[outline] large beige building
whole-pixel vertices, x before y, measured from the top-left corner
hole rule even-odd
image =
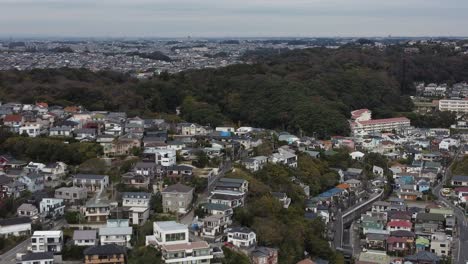
[[[468,100],[466,99],[442,99],[444,100],[439,100],[439,110],[442,111],[448,111],[460,113],[468,113]]]

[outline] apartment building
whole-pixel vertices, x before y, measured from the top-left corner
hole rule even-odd
[[[164,212],[169,212],[186,213],[190,207],[192,202],[193,196],[193,188],[179,183],[169,186],[162,191],[163,208]]]
[[[396,130],[400,130],[406,127],[410,127],[410,120],[405,117],[397,117],[395,118],[377,119],[362,121],[357,121],[351,122],[351,130],[354,135],[365,133],[383,132]]]
[[[442,111],[449,111],[459,113],[467,113],[468,111],[468,100],[466,99],[441,99],[443,100],[439,100],[439,110]]]
[[[61,252],[63,245],[63,233],[61,230],[55,231],[50,230],[48,231],[35,231],[31,239],[31,251],[36,253],[37,252]]]
[[[129,226],[129,222],[128,219],[108,219],[106,227],[99,228],[99,234],[100,244],[103,245],[113,244],[124,247],[131,248],[130,240],[133,232],[133,228]]]
[[[65,207],[65,205],[63,199],[53,198],[43,198],[40,203],[40,211],[41,215],[45,217],[47,216],[57,218],[55,217],[60,217],[64,215]]]
[[[88,201],[85,206],[81,208],[82,213],[85,217],[85,218],[88,222],[99,223],[105,223],[109,217],[111,209],[110,203],[109,202],[105,200],[94,199],[89,201]]]

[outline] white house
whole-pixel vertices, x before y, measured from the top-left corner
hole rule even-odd
[[[18,207],[17,212],[18,217],[28,217],[32,219],[30,220],[34,220],[38,219],[39,215],[39,211],[37,207],[32,204],[24,203],[22,205]]]
[[[266,165],[268,161],[268,157],[264,156],[255,156],[257,157],[248,158],[242,161],[242,164],[249,170],[253,172],[257,171],[261,169]]]
[[[159,248],[162,253],[162,257],[165,263],[209,263],[213,256],[209,244],[204,241],[189,242],[189,232],[187,226],[173,221],[163,221],[159,222],[153,222],[153,228],[154,234],[150,236],[146,236],[146,245],[152,245]]]
[[[236,227],[228,229],[227,234],[227,242],[232,244],[237,247],[246,248],[254,247],[256,244],[256,234],[250,229],[246,227]]]
[[[145,148],[144,152],[146,153],[150,153],[155,155],[155,161],[157,165],[161,165],[166,167],[171,166],[176,164],[176,150],[172,149],[163,149]]]
[[[139,225],[144,223],[149,217],[149,210],[151,195],[150,193],[140,192],[126,192],[122,194],[122,206],[129,209],[129,219],[132,225]]]
[[[31,124],[26,124],[20,127],[19,129],[19,133],[22,134],[26,134],[30,137],[35,137],[39,136],[41,132],[42,126],[40,123],[29,123]]]
[[[31,219],[28,217],[16,217],[18,218],[14,218],[0,219],[0,236],[8,237],[9,236],[17,236],[26,235],[30,234],[31,230]]]
[[[94,246],[98,244],[97,234],[97,230],[75,230],[73,236],[73,241],[74,245],[79,246]]]
[[[131,240],[133,229],[129,224],[129,219],[108,219],[106,227],[99,228],[99,236],[101,245],[114,244],[121,246],[128,247],[126,248],[131,248],[130,240]]]
[[[447,151],[452,147],[459,147],[460,145],[460,141],[456,139],[450,138],[444,138],[439,144],[439,149],[442,150],[447,150]]]
[[[373,174],[381,176],[383,176],[384,172],[384,169],[378,166],[376,166],[374,165],[372,169]]]
[[[297,167],[297,155],[289,151],[279,148],[278,151],[278,153],[274,153],[270,156],[269,160],[273,163],[278,164],[283,164],[293,168]]]
[[[60,230],[54,231],[51,230],[47,231],[35,231],[31,239],[31,252],[61,252],[63,247],[63,232]]]
[[[40,203],[40,212],[42,216],[59,217],[64,215],[65,206],[64,201],[63,199],[55,198],[43,198]]]
[[[352,152],[349,154],[352,159],[355,160],[362,160],[364,158],[365,154],[359,151],[354,151],[356,152]]]
[[[84,174],[77,174],[73,176],[73,185],[79,187],[87,188],[89,192],[97,192],[101,191],[109,186],[109,177],[106,175]]]

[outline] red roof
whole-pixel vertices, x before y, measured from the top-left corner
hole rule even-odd
[[[48,104],[44,102],[37,102],[36,105],[37,106],[44,108],[48,108]]]
[[[351,112],[352,117],[355,118],[359,117],[360,116],[364,113],[370,111],[369,109],[357,109],[359,110],[355,110]]]
[[[4,122],[21,122],[22,120],[22,116],[20,115],[6,115],[4,118]]]
[[[404,243],[408,242],[408,239],[407,238],[399,237],[395,237],[391,236],[387,238],[387,243],[391,244],[396,243]]]
[[[392,227],[401,227],[410,228],[412,227],[412,223],[411,222],[403,221],[391,221],[387,223],[387,226]]]
[[[457,193],[462,192],[468,192],[468,187],[458,187],[453,190]]]
[[[408,118],[404,117],[398,117],[394,118],[378,119],[369,120],[365,121],[358,121],[359,124],[364,125],[380,124],[387,123],[407,122],[411,122],[410,121]]]

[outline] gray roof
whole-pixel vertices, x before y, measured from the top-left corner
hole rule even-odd
[[[99,228],[99,235],[131,235],[133,231],[132,232],[132,227],[102,227],[104,228]]]
[[[109,245],[96,246],[90,247],[84,250],[84,255],[106,255],[121,254],[125,254],[125,248],[114,244],[107,244]]]
[[[247,181],[243,179],[233,178],[222,178],[218,180],[220,181],[218,182],[234,183],[241,185],[242,184]]]
[[[96,239],[97,230],[75,230],[73,236],[73,240],[91,240]]]
[[[34,206],[34,205],[26,203],[24,203],[20,206],[19,206],[17,210],[26,211],[33,211],[38,209]]]
[[[37,253],[30,253],[26,254],[21,257],[21,261],[30,261],[47,260],[53,260],[54,258],[54,256],[52,252],[39,252]]]
[[[436,254],[426,251],[421,251],[413,255],[405,257],[405,260],[420,262],[424,262],[425,263],[427,262],[431,262],[435,263],[439,261],[440,261],[440,256],[439,258]]]
[[[31,223],[31,219],[28,217],[15,217],[17,218],[0,219],[0,226],[10,226],[14,225],[23,224]]]
[[[80,179],[91,179],[100,180],[104,179],[107,175],[103,175],[89,174],[77,174],[73,176],[73,178]]]
[[[430,213],[418,213],[416,217],[417,220],[424,221],[437,221],[442,222],[445,220],[444,215],[440,214]]]
[[[225,211],[230,209],[231,208],[227,205],[223,204],[207,203],[206,203],[201,205],[202,207],[208,210]]]
[[[150,193],[144,192],[124,192],[122,195],[123,198],[140,198],[144,199],[149,198],[151,197]]]
[[[166,192],[179,193],[177,192],[186,193],[190,192],[194,189],[191,187],[187,186],[180,183],[179,183],[169,186],[162,191],[164,193]]]
[[[252,232],[253,232],[250,228],[246,227],[233,227],[228,230],[228,232],[232,232],[241,233],[248,234]]]
[[[453,176],[452,181],[457,181],[468,182],[468,176],[460,175],[455,175],[457,176]]]

